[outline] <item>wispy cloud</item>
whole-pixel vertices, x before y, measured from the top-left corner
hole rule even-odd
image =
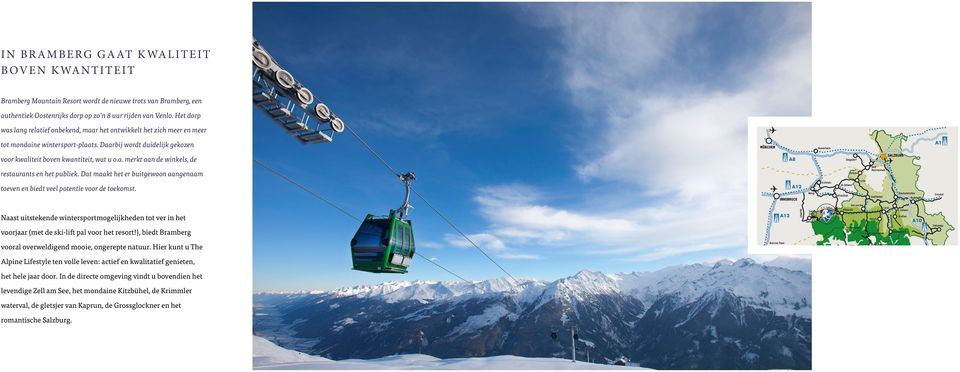
[[[524,260],[538,260],[542,258],[540,255],[523,253],[503,253],[498,256],[505,259]]]
[[[635,222],[623,218],[594,215],[552,207],[541,203],[541,193],[530,186],[513,184],[481,188],[474,199],[480,206],[481,213],[492,222],[496,235],[523,241],[534,240],[542,242],[550,242],[570,239],[575,235],[616,235],[636,230],[638,227]]]
[[[445,246],[442,244],[437,242],[420,240],[416,242],[417,246],[424,248],[437,249],[442,248]]]
[[[539,254],[529,253],[523,253],[513,248],[507,246],[505,242],[495,235],[488,233],[479,233],[477,234],[468,234],[467,236],[470,240],[469,242],[460,235],[450,234],[446,234],[444,237],[445,242],[450,246],[458,248],[474,248],[472,242],[485,251],[492,254],[497,257],[505,259],[526,260],[535,260],[543,258]]]
[[[700,27],[709,20],[711,6],[665,6],[657,4],[580,4],[575,12],[565,4],[552,11],[537,13],[544,27],[556,28],[562,35],[562,53],[558,56],[568,92],[582,113],[591,118],[585,129],[597,134],[572,151],[584,154],[573,170],[586,187],[613,184],[624,191],[612,208],[598,209],[561,207],[550,203],[541,190],[522,185],[500,185],[479,189],[475,198],[481,213],[489,222],[486,240],[513,247],[570,247],[583,254],[618,254],[629,260],[650,261],[678,255],[729,248],[745,244],[746,202],[746,121],[748,116],[777,115],[809,115],[811,108],[810,5],[792,4],[761,8],[738,19],[755,44],[749,55],[730,57],[711,49],[716,37]]]
[[[699,208],[712,209],[714,204],[686,205],[687,209],[668,204],[660,204],[639,208],[631,207],[627,200],[622,208],[599,213],[569,209],[548,205],[544,193],[526,185],[512,184],[480,188],[475,197],[480,213],[488,222],[488,231],[470,236],[481,246],[496,251],[503,251],[509,246],[527,253],[546,248],[578,254],[603,255],[617,255],[631,260],[648,261],[673,255],[705,250],[726,248],[743,243],[742,239],[726,239],[742,230],[741,221],[725,221],[722,214],[700,212]],[[458,236],[448,235],[448,242],[457,246],[470,246],[463,239],[455,240]]]
[[[702,61],[683,68],[681,59],[696,58],[699,54],[682,50],[705,48],[710,38],[696,39],[691,34],[710,16],[700,14],[697,7],[688,7],[692,11],[679,13],[680,7],[670,7],[671,11],[652,11],[645,3],[636,6],[612,5],[616,12],[603,9],[558,15],[557,20],[566,34],[564,62],[568,89],[583,111],[596,113],[602,136],[589,151],[589,155],[575,169],[584,180],[611,180],[637,184],[652,193],[689,198],[709,197],[719,190],[733,188],[743,190],[745,177],[745,134],[747,117],[766,115],[808,115],[811,108],[809,7],[795,6],[784,12],[757,12],[753,20],[742,18],[745,23],[766,27],[755,31],[769,34],[759,47],[763,51],[745,58],[712,58],[704,51]],[[725,82],[707,85],[700,80]],[[723,75],[722,80],[709,75]]]
[[[676,246],[668,245],[652,249],[648,252],[639,254],[628,258],[630,261],[643,262],[655,261],[667,257],[689,253],[709,251],[726,248],[729,248],[729,244],[725,243],[720,244],[716,243],[699,243],[701,244],[696,244],[681,246]]]
[[[502,252],[508,250],[508,249],[504,242],[494,235],[486,233],[482,233],[478,234],[468,234],[467,236],[470,240],[469,242],[460,235],[450,234],[445,234],[444,239],[450,246],[461,248],[473,248],[473,244],[469,243],[472,241],[482,248],[488,250],[496,252]]]

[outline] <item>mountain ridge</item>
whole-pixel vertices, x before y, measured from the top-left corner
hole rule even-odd
[[[578,327],[582,345],[598,355],[614,358],[624,355],[652,368],[810,368],[811,283],[810,273],[746,259],[734,261],[674,266],[650,272],[608,274],[587,270],[551,282],[525,279],[514,284],[503,278],[473,282],[447,282],[405,281],[293,294],[255,294],[254,333],[273,337],[282,346],[332,359],[380,357],[397,353],[427,353],[441,358],[486,356],[505,354],[533,357],[569,357],[570,342],[549,338],[549,332]]]
[[[670,292],[682,292],[685,300],[691,300],[704,290],[718,286],[734,288],[737,296],[752,298],[768,298],[770,292],[769,287],[775,284],[787,285],[788,281],[761,283],[760,288],[737,284],[745,278],[731,276],[733,270],[749,268],[760,270],[764,268],[783,269],[780,276],[789,276],[791,272],[810,273],[781,266],[758,262],[749,258],[743,258],[736,261],[720,260],[712,265],[699,263],[671,266],[655,271],[607,274],[584,269],[571,276],[552,281],[520,278],[514,286],[508,278],[497,278],[470,282],[454,281],[389,281],[375,285],[363,285],[339,288],[326,291],[268,291],[255,293],[255,295],[315,295],[340,297],[381,298],[392,303],[411,300],[425,301],[444,300],[465,296],[478,296],[507,293],[522,298],[536,297],[538,289],[561,295],[569,293],[574,295],[604,293],[627,293],[647,302]],[[791,290],[789,300],[803,298],[801,291],[809,285],[809,277],[802,288],[777,288],[781,291]],[[718,276],[692,281],[688,279],[710,273],[727,271],[727,277]],[[795,309],[778,307],[779,313],[796,313]],[[809,262],[809,259],[789,258]],[[753,280],[761,273],[754,272]],[[798,314],[808,318],[810,314]]]

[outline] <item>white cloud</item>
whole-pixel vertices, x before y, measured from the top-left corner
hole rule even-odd
[[[765,25],[770,36],[767,50],[752,60],[745,60],[728,69],[718,66],[702,67],[717,75],[723,75],[729,83],[711,87],[659,75],[673,62],[668,51],[683,47],[677,43],[693,30],[697,20],[697,13],[647,12],[648,6],[642,5],[634,7],[615,6],[618,12],[600,10],[557,17],[566,35],[564,60],[568,89],[582,110],[595,113],[603,124],[600,141],[588,151],[592,156],[576,167],[577,173],[586,180],[598,179],[628,182],[640,185],[653,193],[695,198],[711,194],[720,187],[744,189],[746,120],[748,116],[809,114],[811,105],[809,12],[800,11],[784,14],[758,14],[775,20],[755,20],[756,24]],[[780,26],[768,25],[776,20],[780,21]],[[625,52],[639,48],[642,52]]]
[[[503,240],[492,234],[488,233],[480,233],[478,234],[467,234],[467,237],[480,248],[489,254],[491,254],[498,258],[518,260],[537,260],[542,258],[540,255],[532,253],[523,253],[507,246]],[[475,248],[472,244],[461,236],[453,234],[445,234],[444,239],[450,246],[461,248]]]
[[[643,85],[659,78],[648,72],[660,69],[663,61],[669,59],[678,48],[682,48],[681,39],[695,30],[696,17],[699,12],[697,7],[682,7],[674,4],[563,4],[550,7],[539,18],[543,26],[556,28],[563,34],[565,78],[568,87],[574,91],[578,104],[607,106],[607,102],[596,102],[618,96],[622,90],[649,89]]]
[[[533,254],[517,253],[503,253],[497,256],[505,259],[526,260],[538,260],[542,258],[540,255]]]
[[[578,254],[620,255],[626,258],[647,261],[672,255],[703,250],[724,248],[743,243],[743,239],[729,238],[742,230],[742,221],[723,220],[725,215],[701,211],[713,208],[715,203],[701,200],[699,205],[680,206],[666,203],[648,207],[634,208],[625,203],[625,207],[602,214],[560,208],[547,205],[542,193],[528,186],[520,185],[503,185],[479,189],[475,200],[480,205],[480,213],[489,223],[487,232],[469,236],[482,246],[505,250],[507,246],[518,247],[561,249]],[[470,247],[460,236],[448,235],[448,242],[457,246]]]
[[[590,215],[552,207],[539,203],[540,193],[532,188],[521,185],[507,185],[481,188],[474,200],[480,205],[482,214],[493,222],[495,235],[525,241],[537,239],[542,242],[569,240],[575,235],[591,235],[620,234],[633,231],[637,228],[635,222],[622,218]]]
[[[444,239],[449,245],[460,248],[473,248],[474,246],[469,242],[471,241],[476,244],[481,248],[485,250],[497,252],[502,252],[508,249],[502,240],[491,234],[485,233],[478,234],[466,234],[470,241],[468,241],[459,235],[451,234],[445,234]]]
[[[784,258],[793,259],[810,260],[812,256],[808,254],[754,254],[749,256],[751,258],[758,262],[765,263],[777,259],[782,259]]]
[[[702,243],[696,244],[681,246],[676,246],[668,245],[652,249],[647,252],[632,256],[629,259],[630,261],[643,262],[653,261],[672,256],[688,253],[700,252],[726,248],[730,246],[727,244]]]
[[[632,103],[610,108],[607,118],[608,127],[595,158],[584,161],[576,170],[581,177],[588,180],[595,178],[636,183],[656,194],[675,194],[682,197],[702,197],[724,188],[744,189],[746,153],[745,140],[746,118],[750,116],[804,114],[809,112],[810,102],[809,59],[809,41],[797,41],[765,58],[749,76],[750,85],[732,92],[722,91],[703,92],[698,90],[659,96],[647,96],[647,92],[629,92],[635,96]],[[785,73],[790,70],[807,71],[806,77],[803,73]]]
[[[564,6],[539,18],[545,27],[555,27],[563,33],[561,59],[566,87],[580,110],[591,118],[583,129],[592,134],[573,151],[584,155],[574,170],[587,185],[614,183],[633,191],[608,197],[619,198],[612,209],[566,208],[552,206],[540,191],[521,185],[505,185],[481,189],[475,198],[490,226],[485,234],[505,245],[568,247],[584,254],[618,254],[629,260],[648,261],[676,255],[722,249],[745,244],[746,212],[746,120],[748,116],[776,115],[809,115],[811,106],[810,17],[809,6],[787,5],[775,12],[766,8],[741,19],[759,35],[755,55],[732,58],[726,66],[712,66],[707,58],[697,72],[674,65],[678,54],[698,56],[696,49],[711,40],[692,42],[704,17],[699,6],[681,7],[651,4],[597,4]],[[712,80],[695,77],[711,75],[724,75]],[[635,201],[626,195],[640,195]]]
[[[444,245],[436,242],[430,241],[417,241],[416,244],[418,247],[422,248],[439,249],[444,247]]]

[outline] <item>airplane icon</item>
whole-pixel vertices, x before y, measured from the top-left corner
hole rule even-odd
[[[769,133],[771,134],[776,132],[776,129],[774,127],[770,127]]]
[[[770,189],[772,193],[773,192],[775,193],[777,189],[776,186],[772,186]]]

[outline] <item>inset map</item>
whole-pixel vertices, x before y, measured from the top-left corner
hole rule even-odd
[[[957,187],[958,159],[956,127],[757,127],[757,204],[759,245],[957,245]]]

